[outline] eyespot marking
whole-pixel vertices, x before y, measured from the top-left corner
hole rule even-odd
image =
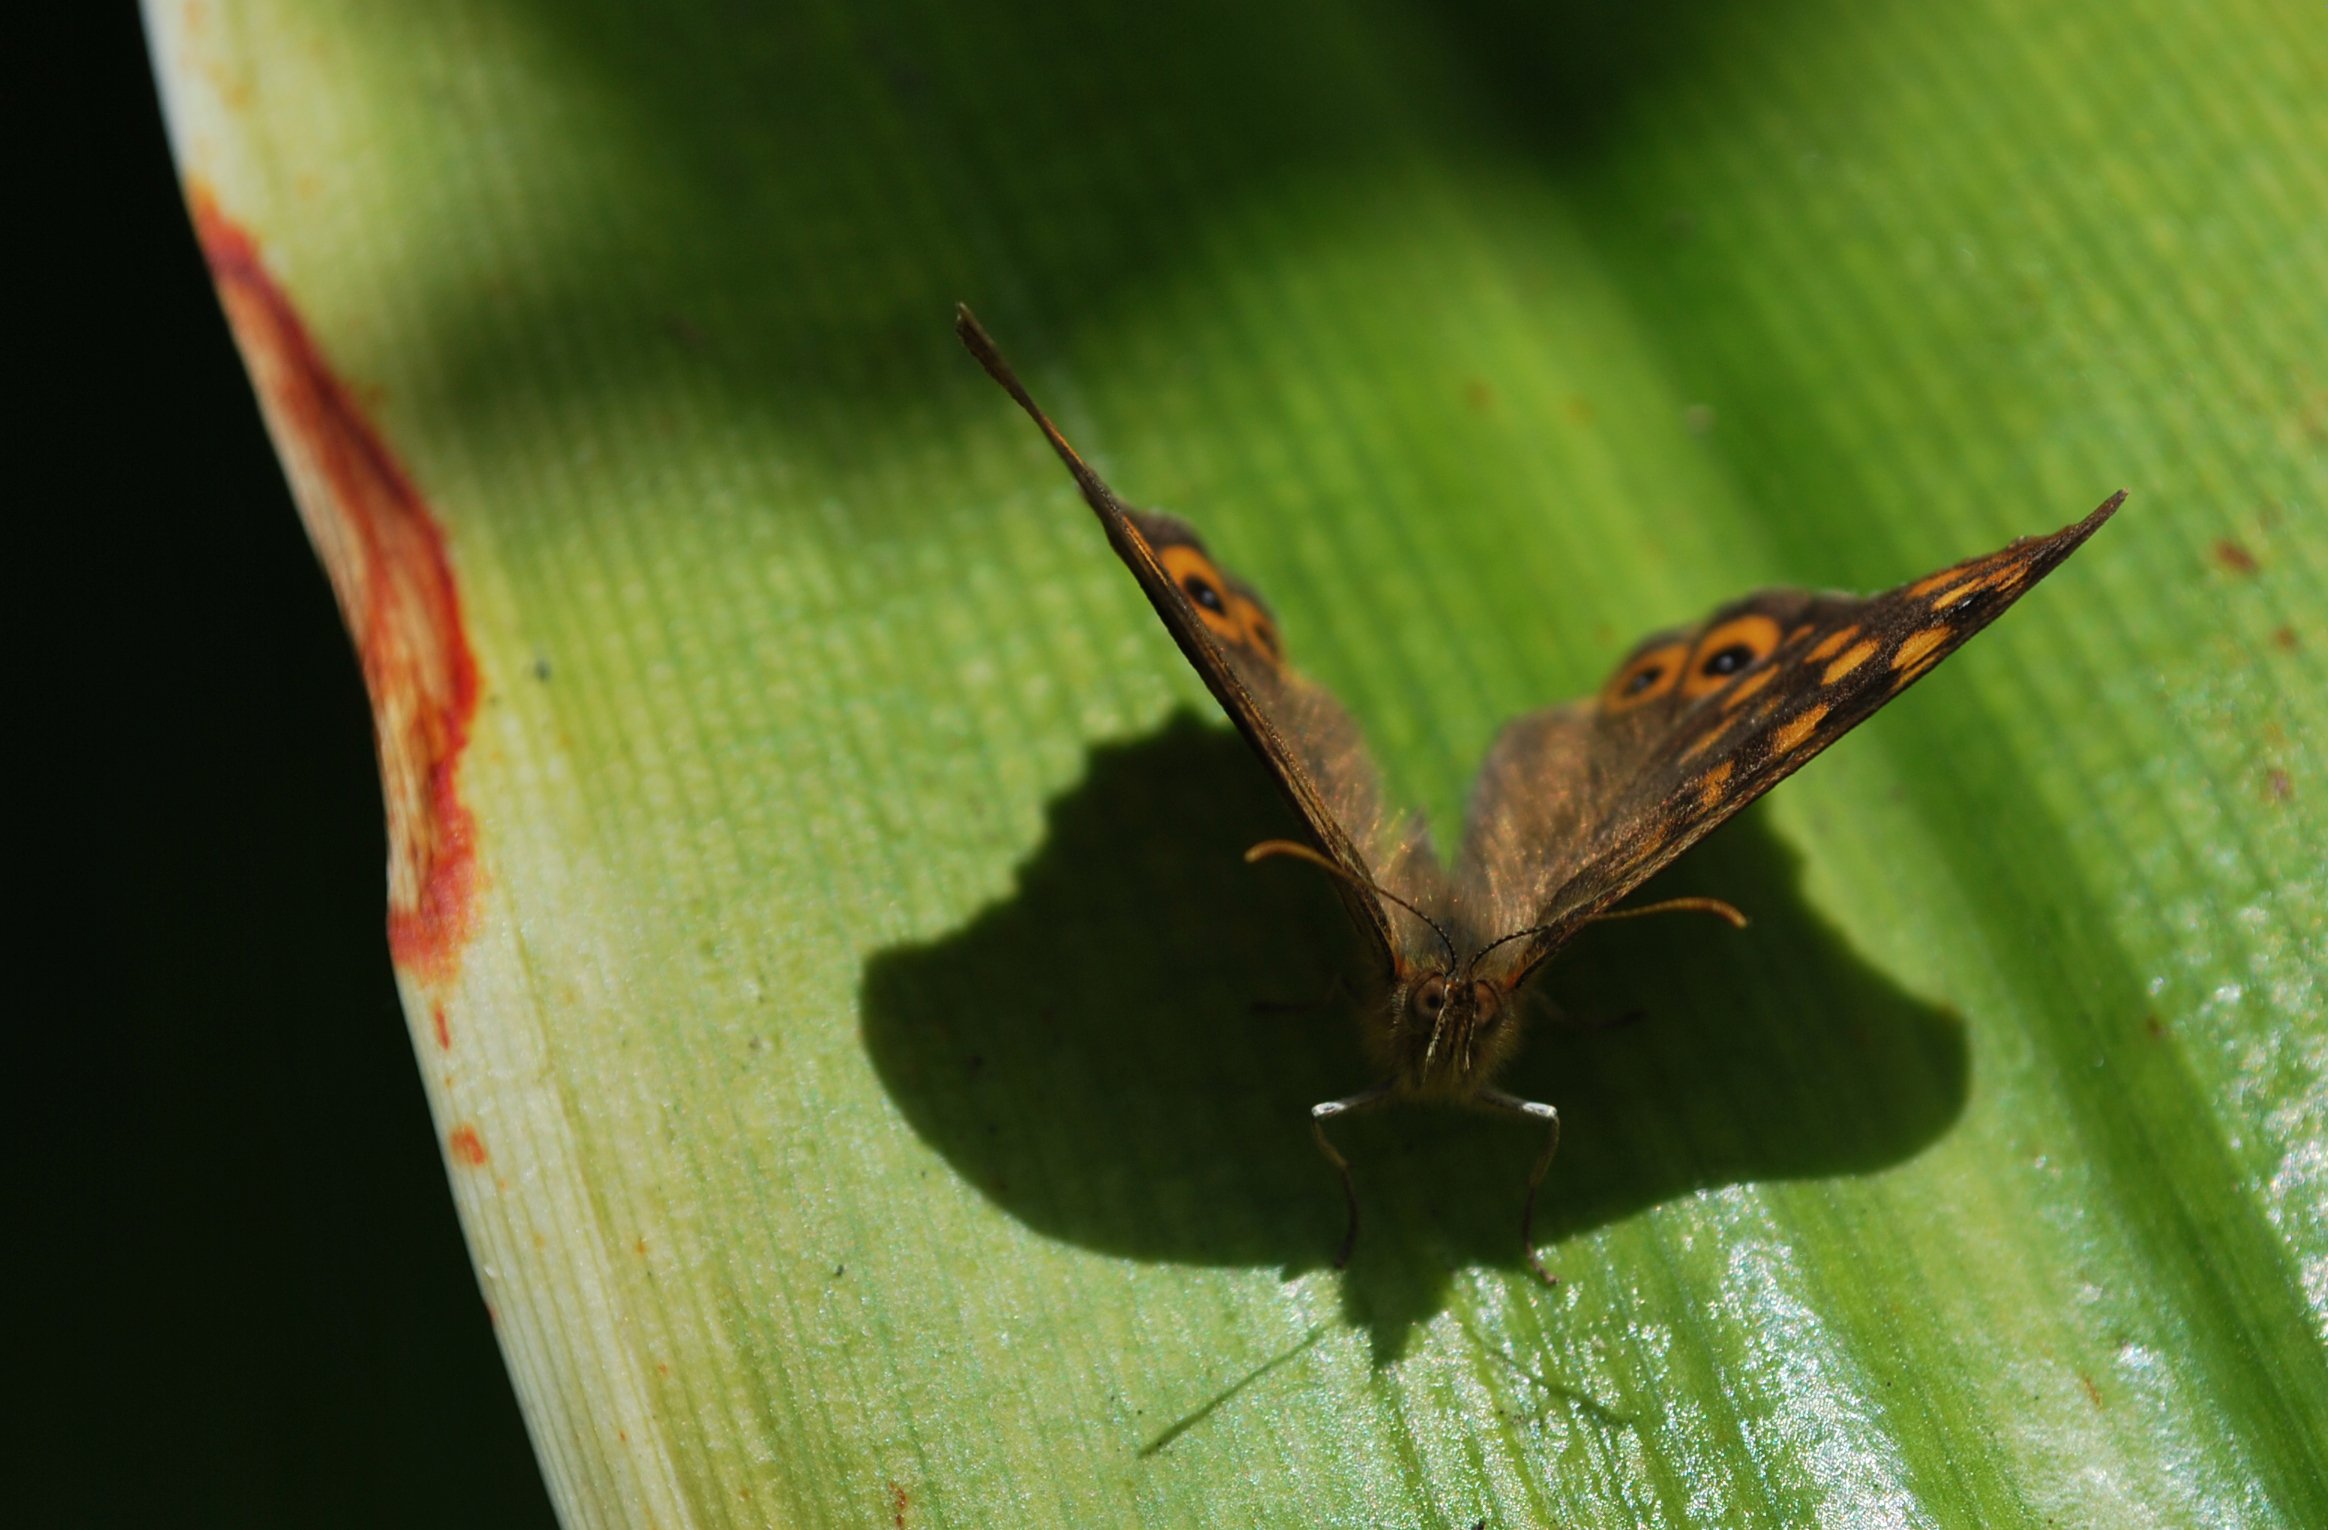
[[[1780,727],[1771,735],[1770,752],[1773,757],[1789,754],[1799,747],[1813,734],[1830,710],[1829,705],[1822,703],[1811,707]]]
[[[1952,629],[1942,624],[1920,630],[1903,641],[1891,660],[1893,670],[1904,670],[1916,665],[1952,637]]]
[[[1828,659],[1852,641],[1859,631],[1859,627],[1855,624],[1843,628],[1827,636],[1803,655],[1803,663],[1815,663]]]
[[[1230,613],[1228,585],[1210,559],[1192,545],[1181,543],[1157,548],[1157,557],[1169,578],[1212,633],[1224,642],[1235,644],[1244,642],[1246,628]]]
[[[1731,677],[1767,656],[1778,647],[1781,632],[1775,620],[1761,613],[1748,613],[1723,622],[1701,637],[1688,663],[1688,673],[1682,684],[1682,695],[1692,698],[1710,693],[1729,683]]]
[[[1670,692],[1678,681],[1687,654],[1682,644],[1665,644],[1640,655],[1625,665],[1613,676],[1604,689],[1601,705],[1606,712],[1620,713],[1648,703]]]
[[[1734,710],[1765,687],[1779,672],[1775,669],[1764,669],[1747,676],[1721,702],[1724,713]]]
[[[1870,638],[1861,641],[1833,660],[1822,674],[1820,683],[1824,686],[1830,686],[1861,665],[1875,653],[1879,646],[1877,640]]]
[[[1258,603],[1240,596],[1236,602],[1236,612],[1246,643],[1272,662],[1282,662],[1283,654],[1281,644],[1271,619]]]

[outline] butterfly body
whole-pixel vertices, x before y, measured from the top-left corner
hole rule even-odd
[[[1268,841],[1247,856],[1301,858],[1328,872],[1375,962],[1361,1024],[1381,1083],[1312,1109],[1318,1146],[1341,1173],[1351,1219],[1338,1264],[1354,1244],[1358,1210],[1347,1163],[1323,1133],[1326,1120],[1393,1099],[1420,1097],[1467,1101],[1547,1124],[1551,1134],[1530,1178],[1522,1241],[1539,1274],[1530,1231],[1535,1190],[1559,1141],[1556,1110],[1500,1092],[1493,1080],[1520,1044],[1526,985],[1545,962],[1592,923],[1684,909],[1746,922],[1730,905],[1702,897],[1618,910],[1615,905],[1698,840],[1918,680],[2063,561],[2117,510],[2122,492],[2059,533],[2023,539],[1872,597],[1771,588],[1728,603],[1693,625],[1656,633],[1636,644],[1592,697],[1516,717],[1491,744],[1469,796],[1463,838],[1451,863],[1441,862],[1418,818],[1391,808],[1356,723],[1330,694],[1289,666],[1275,620],[1255,589],[1222,568],[1187,522],[1125,505],[1073,449],[1028,394],[967,309],[959,309],[956,328],[966,346],[1042,429],[1179,647],[1262,761],[1309,833],[1309,842]]]

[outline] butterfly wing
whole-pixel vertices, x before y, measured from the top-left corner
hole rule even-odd
[[[1271,615],[1255,591],[1219,566],[1185,522],[1127,506],[1083,460],[1026,391],[967,307],[957,309],[956,328],[965,346],[1033,419],[1070,470],[1103,530],[1191,664],[1264,763],[1324,854],[1360,882],[1396,887],[1434,876],[1438,870],[1418,826],[1386,813],[1379,779],[1355,722],[1331,695],[1287,665]],[[1395,928],[1380,898],[1336,878],[1337,889],[1389,974],[1421,934],[1405,920]]]
[[[1726,605],[1693,627],[1656,634],[1637,645],[1594,698],[1516,719],[1498,736],[1475,783],[1456,880],[1471,927],[1538,933],[1509,947],[1495,969],[1514,985],[1589,920],[1914,683],[2060,564],[2118,509],[2122,491],[2079,522],[2049,536],[2027,538],[1870,598],[1771,589]]]

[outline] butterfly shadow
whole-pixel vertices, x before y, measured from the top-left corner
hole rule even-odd
[[[991,1202],[1040,1233],[1137,1260],[1277,1267],[1288,1276],[1327,1265],[1342,1231],[1341,1197],[1308,1136],[1308,1105],[1371,1083],[1351,1015],[1365,955],[1321,876],[1291,863],[1243,866],[1241,848],[1294,828],[1240,738],[1183,712],[1150,737],[1095,748],[1084,780],[1050,805],[1047,835],[1006,896],[950,935],[877,953],[863,976],[863,1035],[878,1074],[914,1129]],[[1754,916],[1747,932],[1693,915],[1593,928],[1541,978],[1565,1017],[1541,1017],[1506,1086],[1561,1108],[1565,1138],[1537,1215],[1546,1260],[1573,1280],[1595,1278],[1567,1248],[1578,1235],[1711,1186],[1864,1173],[1901,1161],[1935,1139],[1962,1110],[1970,1074],[1962,1025],[1870,968],[1801,896],[1798,859],[1750,810],[1652,884],[1644,896],[1708,891],[1733,899]],[[1371,1331],[1378,1360],[1396,1359],[1416,1327],[1442,1309],[1453,1272],[1476,1265],[1520,1272],[1520,1183],[1539,1143],[1527,1125],[1465,1111],[1407,1107],[1351,1120],[1336,1129],[1355,1171],[1367,1221],[1343,1287],[1346,1316]]]

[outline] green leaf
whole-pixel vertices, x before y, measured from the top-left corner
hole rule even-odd
[[[554,1497],[576,1524],[2311,1524],[2328,1523],[2328,870],[2328,89],[2328,33],[2269,3],[1451,7],[1053,10],[149,0],[154,55],[214,271],[373,684],[396,847],[391,936],[454,1190]],[[1236,859],[1285,820],[1040,443],[949,334],[950,304],[970,300],[1083,449],[1131,498],[1184,511],[1272,601],[1294,653],[1360,715],[1396,786],[1451,833],[1468,773],[1501,718],[1591,685],[1633,635],[1769,581],[1878,588],[2074,518],[2123,485],[2128,509],[2004,623],[1658,884],[1745,905],[1752,930],[1654,922],[1597,932],[1548,982],[1581,1026],[1539,1033],[1512,1080],[1568,1121],[1544,1209],[1556,1291],[1519,1265],[1519,1184],[1536,1144],[1511,1123],[1415,1110],[1349,1128],[1368,1224],[1348,1273],[1327,1269],[1341,1210],[1302,1111],[1367,1081],[1345,1009],[1254,1011],[1325,991],[1353,948],[1314,876]]]

